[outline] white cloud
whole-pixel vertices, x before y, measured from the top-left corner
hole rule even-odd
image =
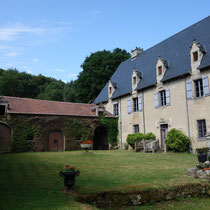
[[[33,63],[37,63],[38,61],[37,57],[36,59],[35,57],[32,61]]]
[[[6,66],[11,67],[14,65],[11,63],[7,63]]]
[[[27,73],[32,74],[32,70],[28,69],[30,70],[27,70]]]
[[[64,72],[64,70],[60,68],[58,68],[54,71],[60,72]]]
[[[6,54],[5,55],[5,56],[14,57],[18,55],[20,53],[14,52],[10,52]]]
[[[16,25],[18,26],[6,27],[1,27],[0,30],[0,40],[9,41],[16,39],[20,33],[28,33],[35,34],[39,35],[39,34],[43,33],[44,29],[37,27],[29,27],[21,25]]]
[[[75,80],[77,78],[78,74],[72,73],[66,76],[71,80]]]

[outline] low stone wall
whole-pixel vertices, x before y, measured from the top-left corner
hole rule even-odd
[[[76,200],[83,203],[88,203],[94,205],[99,208],[104,207],[108,208],[106,207],[127,206],[125,205],[131,206],[140,205],[152,202],[156,202],[172,200],[179,199],[194,197],[209,197],[210,195],[210,185],[208,184],[203,184],[198,183],[194,184],[188,184],[175,187],[174,187],[170,189],[149,189],[141,190],[133,192],[121,193],[123,192],[105,192],[96,194],[89,196],[77,196]]]
[[[194,178],[208,180],[210,183],[210,161],[205,161],[207,162],[197,164],[196,167],[197,168],[189,168],[188,171],[188,175],[191,176],[196,177]]]

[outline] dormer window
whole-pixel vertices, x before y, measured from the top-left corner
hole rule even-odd
[[[111,98],[117,88],[117,83],[114,82],[110,80],[108,86],[108,91],[107,89],[108,95],[108,97]]]
[[[162,66],[159,66],[158,69],[158,75],[162,75]]]
[[[198,61],[198,51],[194,52],[193,53],[193,60],[194,62]]]
[[[156,72],[157,84],[161,84],[161,81],[165,73],[169,67],[169,62],[166,60],[165,60],[159,56],[156,63]]]
[[[204,45],[198,42],[194,39],[192,45],[190,47],[190,53],[191,67],[191,71],[193,72],[197,72],[198,69],[199,71],[199,67],[201,63],[203,57],[206,52],[205,47]]]
[[[136,77],[133,77],[133,83],[135,86],[136,82]]]
[[[112,91],[112,88],[110,86],[109,88],[109,92],[111,95]]]

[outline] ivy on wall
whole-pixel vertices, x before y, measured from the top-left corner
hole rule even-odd
[[[106,118],[105,115],[103,115],[100,117],[100,121],[101,125],[102,125],[107,129],[108,135],[108,141],[112,146],[116,146],[118,142],[118,118]]]
[[[19,118],[14,117],[9,120],[8,123],[11,128],[13,128],[12,143],[12,149],[14,152],[18,152],[29,151],[33,150],[33,138],[36,137],[40,136],[42,133],[42,122],[41,120],[36,118],[37,117],[26,117],[28,118],[21,117],[17,117]]]
[[[82,140],[82,141],[87,139],[88,138],[93,138],[92,129],[91,131],[90,123],[86,120],[80,121],[77,119],[69,118],[67,121],[67,126],[65,128],[66,132],[75,140]]]

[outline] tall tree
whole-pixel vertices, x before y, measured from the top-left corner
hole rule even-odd
[[[124,50],[117,48],[112,51],[107,51],[105,50],[96,52],[87,57],[81,66],[84,70],[79,74],[78,78],[75,82],[75,86],[76,94],[75,92],[76,101],[78,102],[89,103],[89,102],[94,100],[108,81],[117,68],[121,62],[129,58],[131,54]]]
[[[50,83],[45,89],[44,93],[40,93],[40,96],[39,94],[38,98],[47,100],[58,101],[64,101],[64,91],[65,83],[60,80],[59,81],[55,81]]]
[[[74,81],[70,81],[72,82],[66,83],[64,90],[64,101],[69,102],[76,102],[76,100],[75,95],[76,91],[74,83]]]

